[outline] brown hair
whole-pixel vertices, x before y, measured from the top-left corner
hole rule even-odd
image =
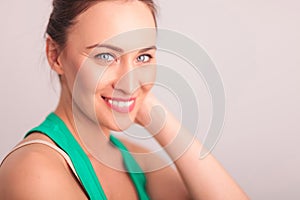
[[[67,38],[67,31],[75,22],[75,18],[82,13],[95,4],[99,2],[106,1],[110,0],[53,0],[53,10],[50,16],[50,18],[46,29],[46,33],[58,44],[60,48],[64,48]],[[149,8],[152,14],[155,21],[155,25],[157,25],[156,18],[156,14],[157,12],[155,3],[151,0],[137,0],[146,4]]]

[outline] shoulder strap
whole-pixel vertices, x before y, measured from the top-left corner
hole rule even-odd
[[[25,137],[29,135],[30,133],[35,132],[40,132],[46,135],[54,141],[57,145],[60,148],[68,154],[72,162],[82,184],[91,200],[107,200],[107,199],[94,170],[90,161],[85,153],[75,139],[64,123],[55,113],[51,113],[41,125],[31,130],[27,133]]]
[[[146,179],[144,174],[142,170],[136,161],[122,142],[112,135],[110,135],[110,140],[120,151],[122,155],[124,163],[125,166],[135,186],[140,200],[149,200],[148,193],[147,195],[146,188]]]

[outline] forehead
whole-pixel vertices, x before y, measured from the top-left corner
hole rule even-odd
[[[131,32],[134,30],[149,28],[153,30],[155,29],[155,22],[150,9],[145,3],[138,1],[116,1],[106,1],[100,2],[94,5],[87,10],[76,18],[76,22],[74,26],[69,30],[68,37],[68,42],[74,43],[82,47],[104,42],[109,41],[113,43],[116,41],[110,39],[122,33]],[[127,40],[128,41],[132,41],[137,39],[144,40],[149,40],[149,32],[146,31],[148,35],[144,35],[145,31],[139,32],[141,33],[127,34]],[[126,41],[126,39],[122,39],[122,42]],[[153,40],[153,34],[150,34]],[[148,41],[148,42],[153,43],[153,41]]]

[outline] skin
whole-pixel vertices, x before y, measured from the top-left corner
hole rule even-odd
[[[108,68],[95,62],[95,54],[103,52],[96,48],[86,48],[104,41],[123,32],[144,28],[155,28],[155,24],[149,8],[143,3],[136,1],[105,1],[95,5],[77,17],[77,23],[69,30],[66,47],[62,49],[49,37],[46,42],[46,52],[50,67],[60,75],[62,87],[60,101],[55,112],[65,123],[88,156],[93,166],[108,199],[126,199],[131,200],[138,199],[135,189],[127,173],[112,168],[100,162],[85,148],[75,126],[73,112],[77,113],[78,118],[90,124],[99,123],[103,134],[108,137],[110,129],[119,131],[124,129],[134,122],[146,127],[149,132],[155,134],[155,138],[163,147],[174,139],[178,132],[180,124],[157,100],[150,92],[151,85],[138,85],[143,81],[138,78],[129,76],[129,81],[118,85],[118,82],[123,75],[146,64],[155,63],[155,49],[150,49],[142,52],[138,50],[129,52],[114,60]],[[80,184],[74,176],[64,159],[55,151],[45,145],[37,144],[32,144],[16,150],[7,157],[0,169],[0,199],[28,199],[32,200],[39,199],[88,199]],[[198,159],[201,146],[200,142],[194,141],[191,146],[175,163],[177,171],[170,167],[146,173],[147,181],[147,190],[152,199],[247,199],[246,195],[211,155],[202,160]],[[135,107],[131,112],[125,114],[113,112],[102,97],[111,97],[115,96],[125,98],[132,97],[136,98]],[[115,158],[118,166],[122,167],[122,158],[119,152],[111,147],[108,141],[103,140],[103,150],[111,150],[111,156]],[[131,152],[147,153],[147,150],[134,144],[124,141],[124,143]],[[156,122],[150,118],[163,117],[166,125],[156,134]],[[38,133],[33,133],[22,142],[34,139],[42,139],[53,143],[49,138]],[[153,105],[160,105],[164,112],[163,116],[160,112],[152,112],[152,116],[148,115]],[[82,99],[75,96],[73,88],[79,82],[78,92],[87,98]],[[121,119],[126,119],[127,123],[121,127],[112,118],[116,116]],[[139,163],[146,172],[150,160],[140,159]],[[170,157],[176,157],[176,148],[165,149]],[[183,130],[179,135],[180,141],[184,141],[190,134]],[[99,72],[104,72],[100,82],[98,77]],[[86,71],[79,71],[89,63]],[[93,109],[88,110],[91,106],[96,109],[93,116]],[[76,102],[71,102],[73,96]],[[151,59],[144,55],[151,55]],[[81,77],[76,76],[80,72]]]

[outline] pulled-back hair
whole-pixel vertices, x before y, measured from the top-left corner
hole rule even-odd
[[[49,20],[46,30],[46,33],[58,44],[60,48],[64,48],[67,38],[67,32],[70,27],[75,23],[75,18],[82,13],[97,3],[105,1],[117,1],[115,0],[53,0],[53,9],[51,14]],[[156,12],[157,12],[155,3],[151,0],[137,0],[146,4],[150,10],[153,16],[156,25],[157,24],[156,19]]]

